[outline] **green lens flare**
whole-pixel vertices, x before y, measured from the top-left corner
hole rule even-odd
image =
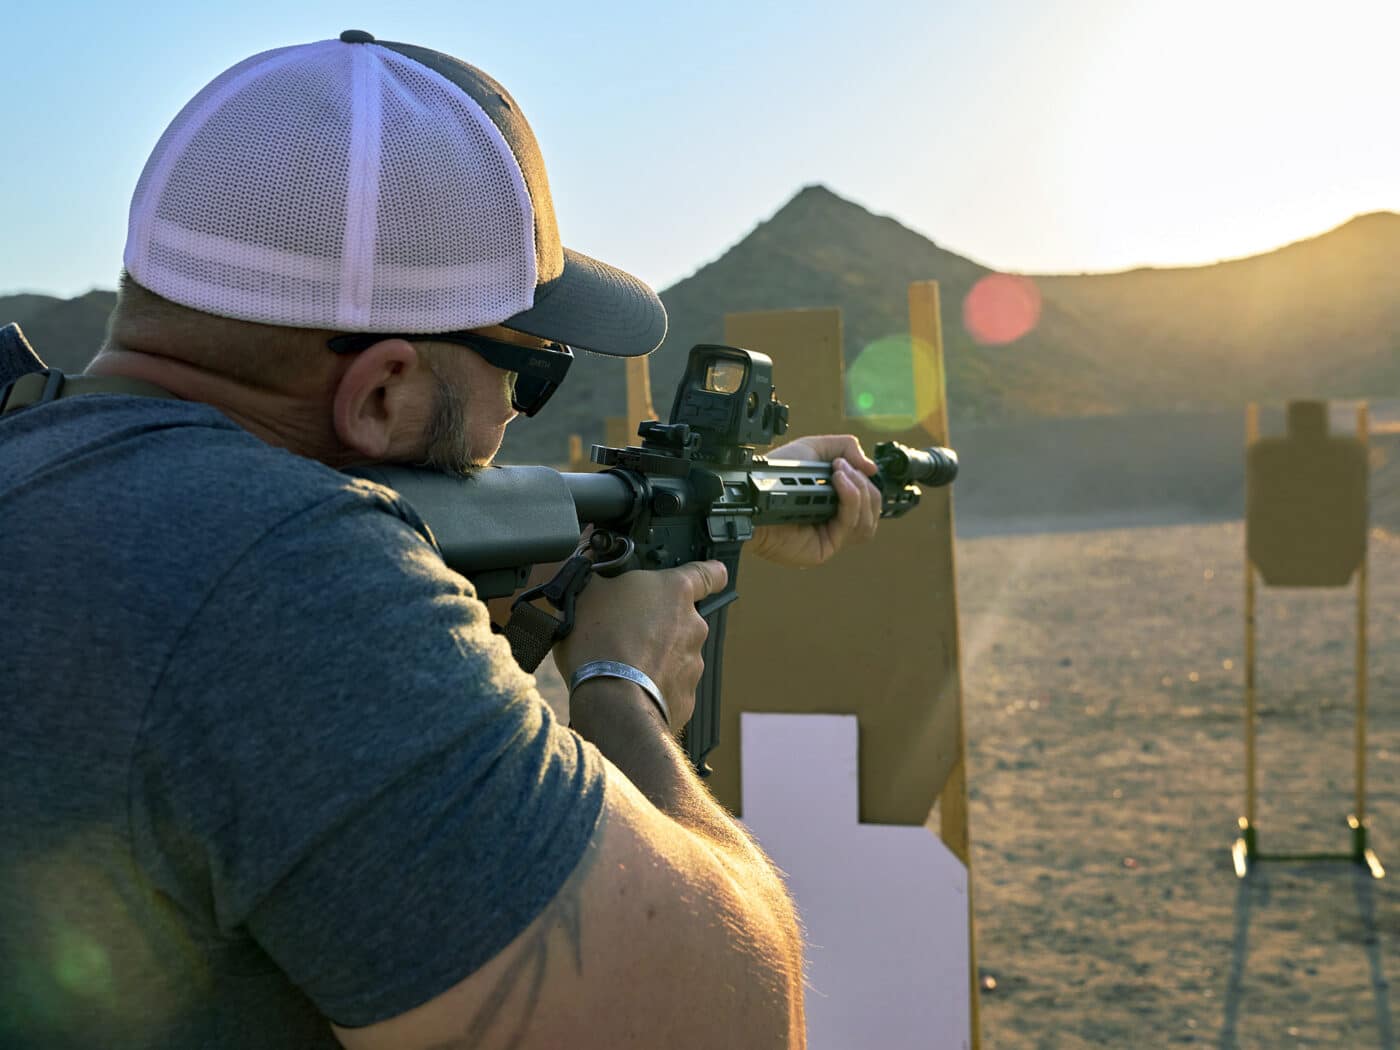
[[[93,940],[69,929],[60,937],[53,962],[54,976],[58,983],[71,992],[91,996],[104,994],[110,985],[111,969],[109,957],[104,948]]]
[[[847,369],[847,414],[852,417],[859,417],[876,429],[895,431],[907,429],[916,419],[916,394],[914,386],[914,342],[906,332],[884,337],[866,345]]]

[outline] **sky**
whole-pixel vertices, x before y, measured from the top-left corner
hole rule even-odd
[[[489,71],[516,97],[543,148],[564,244],[627,269],[662,290],[722,254],[807,184],[818,183],[993,269],[1029,273],[1104,271],[1142,265],[1191,265],[1267,251],[1375,210],[1400,211],[1400,142],[1395,113],[1400,97],[1400,3],[1395,0],[1138,0],[916,0],[606,3],[284,2],[53,3],[17,5],[6,13],[6,57],[0,65],[0,125],[11,153],[0,174],[0,293],[35,291],[65,296],[116,286],[130,195],[152,145],[186,100],[223,69],[263,49],[337,36],[346,27],[446,51]]]

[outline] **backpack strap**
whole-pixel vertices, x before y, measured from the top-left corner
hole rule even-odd
[[[48,368],[28,343],[18,325],[13,323],[0,328],[0,416],[37,404],[41,404],[62,398],[87,394],[125,394],[135,396],[173,398],[173,394],[153,384],[124,377],[90,376],[67,376],[60,370]]]
[[[175,398],[170,392],[147,382],[124,377],[94,376],[68,376],[55,368],[25,374],[0,391],[0,415],[7,415],[25,408],[64,398],[89,394],[121,394],[144,397]]]
[[[0,328],[0,387],[7,386],[16,379],[28,373],[40,371],[46,368],[45,364],[34,351],[23,334],[18,324],[12,323]]]

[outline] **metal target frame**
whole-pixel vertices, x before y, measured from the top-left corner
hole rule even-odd
[[[1357,601],[1355,653],[1355,684],[1356,712],[1354,746],[1354,806],[1346,818],[1351,848],[1345,852],[1263,852],[1259,847],[1257,812],[1257,721],[1256,574],[1260,573],[1251,555],[1251,514],[1246,512],[1245,573],[1245,812],[1237,820],[1239,835],[1230,849],[1237,878],[1247,878],[1253,864],[1268,861],[1343,861],[1366,867],[1374,879],[1384,878],[1385,870],[1369,843],[1366,807],[1366,764],[1368,650],[1367,625],[1368,544],[1363,540],[1360,559],[1355,569]],[[1247,406],[1245,443],[1247,456],[1260,440],[1258,404],[1252,403]],[[1369,415],[1367,403],[1361,402],[1357,408],[1355,441],[1368,450]],[[1361,492],[1364,516],[1365,486]]]

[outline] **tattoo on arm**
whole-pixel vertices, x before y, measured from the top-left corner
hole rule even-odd
[[[605,809],[582,858],[559,892],[542,913],[533,928],[514,950],[515,954],[481,1006],[458,1038],[436,1046],[431,1050],[462,1050],[490,1045],[515,1050],[522,1044],[540,998],[547,972],[552,937],[557,929],[563,934],[566,948],[572,952],[575,973],[582,974],[582,887],[597,857],[599,841],[607,818]]]

